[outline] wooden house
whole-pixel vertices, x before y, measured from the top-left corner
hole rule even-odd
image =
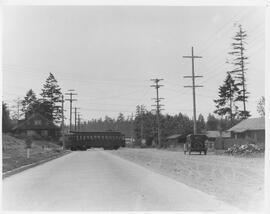
[[[22,134],[24,134],[28,136],[39,136],[45,138],[50,138],[48,137],[54,138],[58,137],[60,132],[60,128],[54,124],[54,123],[38,113],[34,113],[26,119],[24,120],[20,120],[18,124],[14,128],[15,133]]]
[[[243,120],[239,123],[228,130],[231,134],[232,138],[237,139],[243,139],[248,140],[252,142],[260,144],[264,144],[265,142],[265,118],[261,117],[262,118],[251,118]]]

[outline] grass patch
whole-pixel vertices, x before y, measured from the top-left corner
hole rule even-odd
[[[15,169],[22,166],[27,165],[41,161],[58,155],[65,152],[61,150],[60,146],[53,142],[45,141],[44,140],[40,141],[34,140],[32,146],[29,159],[27,159],[26,155],[27,155],[25,146],[26,146],[24,141],[23,139],[19,139],[9,135],[3,134],[2,143],[2,171],[5,172]]]

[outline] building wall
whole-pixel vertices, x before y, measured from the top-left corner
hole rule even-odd
[[[28,136],[33,136],[37,134],[35,130],[26,130],[27,137]]]
[[[254,143],[258,143],[260,144],[265,143],[265,130],[251,130],[241,133],[233,133],[232,135],[234,139],[244,139],[252,141],[254,141]]]

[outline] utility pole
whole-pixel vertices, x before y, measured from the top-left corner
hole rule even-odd
[[[143,143],[143,138],[144,140],[143,136],[144,130],[143,122],[144,116],[144,106],[142,105],[140,106],[140,110],[141,124],[141,129],[139,130],[141,130],[140,134],[141,138],[141,143]]]
[[[77,126],[78,122],[77,124],[78,118],[78,114],[81,113],[76,110],[81,109],[76,107],[74,108],[75,112],[74,110],[74,117],[75,115],[74,120],[75,120],[74,123],[74,128],[76,132],[77,130]]]
[[[72,125],[72,103],[73,101],[77,101],[77,99],[73,99],[73,96],[78,94],[72,92],[76,90],[73,89],[68,90],[69,92],[70,93],[65,93],[65,94],[70,96],[70,98],[65,100],[70,102],[70,131],[71,133]]]
[[[80,126],[81,118],[81,114],[76,115],[78,116],[78,131],[80,131]]]
[[[75,133],[77,130],[77,126],[76,128],[77,123],[76,125],[77,121],[77,107],[75,107],[75,113],[74,111],[75,115],[74,121],[75,119],[74,124]]]
[[[183,56],[183,58],[191,58],[192,60],[192,76],[184,76],[184,78],[192,78],[192,86],[183,86],[186,87],[191,87],[193,90],[193,121],[194,125],[193,130],[194,128],[194,134],[197,134],[197,130],[196,115],[196,105],[195,88],[198,87],[204,87],[201,85],[195,85],[195,78],[203,77],[204,76],[200,76],[196,75],[198,76],[195,75],[194,64],[194,59],[197,58],[203,58],[200,56],[194,56],[193,47],[192,48],[191,52],[192,50],[191,56]]]
[[[64,150],[65,148],[65,138],[64,123],[64,95],[62,95],[61,104],[62,102],[62,120],[61,124],[62,138],[62,144]]]
[[[160,131],[160,111],[164,109],[162,109],[160,107],[165,105],[160,104],[160,101],[165,98],[160,98],[159,95],[159,88],[165,85],[159,85],[159,82],[163,80],[164,79],[159,79],[155,78],[157,79],[152,79],[150,80],[154,82],[154,85],[151,85],[151,87],[155,87],[156,91],[156,98],[151,98],[155,100],[156,104],[151,106],[155,106],[156,108],[156,112],[157,128],[157,140],[159,148],[161,146]]]
[[[132,146],[134,141],[133,140],[135,139],[134,128],[134,123],[133,112],[131,115],[131,125],[132,129],[130,130],[132,130],[131,135],[131,140]]]

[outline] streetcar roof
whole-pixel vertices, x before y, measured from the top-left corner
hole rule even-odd
[[[88,135],[123,135],[121,132],[117,131],[97,131],[93,132],[79,131],[81,132],[74,131],[69,132],[72,134]]]

